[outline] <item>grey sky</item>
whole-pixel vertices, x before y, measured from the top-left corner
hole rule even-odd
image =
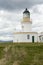
[[[43,2],[43,0],[0,0],[0,9],[10,10],[14,10],[19,9],[17,10],[21,9],[25,9],[26,7],[29,8],[33,6],[34,5],[38,4],[42,4]]]
[[[21,30],[20,25],[22,24],[20,24],[22,16],[22,13],[23,11],[26,7],[30,10],[31,16],[33,27],[33,31],[40,32],[41,31],[42,33],[43,29],[43,0],[0,0],[0,39],[3,40],[8,40],[13,39],[9,36],[12,36],[12,33],[15,32],[16,29],[19,29],[17,31]],[[21,11],[21,9],[22,9],[22,10]],[[8,11],[7,12],[7,10],[8,10]]]

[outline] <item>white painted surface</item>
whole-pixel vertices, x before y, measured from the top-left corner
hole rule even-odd
[[[26,34],[21,33],[23,34],[14,34],[13,42],[32,42],[32,36],[34,36],[34,42],[37,42],[38,40],[38,34],[33,33],[35,34],[28,33]],[[31,38],[27,39],[27,35],[31,36],[29,37]]]
[[[26,23],[22,23],[22,32],[31,32],[32,30],[32,23],[28,22],[24,22]]]

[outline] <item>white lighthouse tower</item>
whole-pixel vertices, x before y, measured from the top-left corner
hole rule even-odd
[[[25,32],[31,32],[32,30],[32,23],[30,19],[30,13],[27,9],[27,7],[23,13],[23,19],[21,23],[22,25],[22,31]]]

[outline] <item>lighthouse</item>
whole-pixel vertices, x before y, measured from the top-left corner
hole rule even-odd
[[[23,18],[21,23],[22,27],[22,31],[25,32],[31,32],[32,30],[32,23],[30,17],[30,13],[27,8],[26,8],[24,12],[23,13]]]
[[[36,32],[32,32],[32,22],[30,18],[30,13],[27,8],[26,8],[24,12],[23,13],[22,21],[20,21],[21,23],[22,30],[18,32],[19,31],[15,32],[14,33],[13,43],[14,42],[18,43],[16,42],[21,43],[21,42],[24,43],[26,42],[26,43],[30,42],[34,42],[33,43],[38,41],[38,33]]]

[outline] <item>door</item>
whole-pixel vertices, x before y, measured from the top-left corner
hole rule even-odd
[[[34,36],[32,36],[32,43],[34,43]]]

